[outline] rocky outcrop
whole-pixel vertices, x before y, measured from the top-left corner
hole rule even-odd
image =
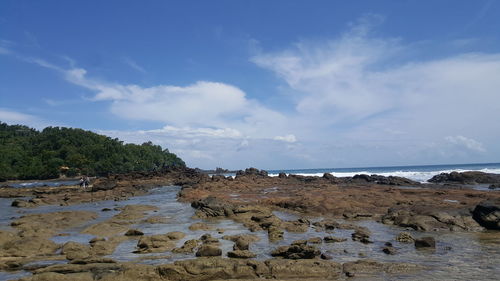
[[[142,236],[137,244],[137,248],[136,253],[154,253],[170,251],[175,247],[176,243],[172,241],[168,234],[159,234],[161,235]]]
[[[76,242],[71,241],[64,244],[61,251],[61,254],[65,255],[67,260],[81,260],[89,258],[91,255],[91,250],[89,246],[81,244]]]
[[[356,183],[360,184],[366,183],[373,183],[383,185],[407,186],[419,186],[421,183],[406,178],[394,176],[389,176],[387,177],[379,175],[373,175],[359,174],[347,179],[347,181],[351,183]]]
[[[500,230],[500,199],[495,200],[488,200],[480,202],[474,209],[472,213],[473,219],[477,222],[482,226],[488,229],[496,230]]]
[[[353,241],[358,241],[365,244],[372,243],[374,242],[370,240],[370,236],[371,234],[369,230],[365,228],[358,228],[351,236]]]
[[[436,246],[436,242],[434,238],[432,237],[423,237],[421,238],[415,239],[414,245],[416,246],[414,247],[418,249],[423,248],[429,248],[434,249]]]
[[[395,240],[402,243],[413,243],[415,239],[412,236],[409,232],[401,232],[396,236]]]
[[[358,261],[343,263],[343,270],[344,274],[348,277],[358,277],[362,278],[367,277],[369,281],[375,276],[382,277],[382,280],[386,280],[385,275],[388,274],[405,274],[418,272],[418,271],[423,269],[423,267],[418,265],[407,263],[383,263],[368,259],[358,260]]]
[[[400,209],[390,208],[387,214],[381,218],[382,223],[387,224],[391,224],[403,227],[409,227],[419,231],[443,230],[460,231],[479,231],[483,228],[475,221],[474,221],[468,212],[456,212],[452,215],[443,211],[437,211],[432,208],[432,205],[427,208],[423,208],[411,210],[412,209]]]
[[[442,173],[438,175],[434,176],[427,181],[434,183],[447,183],[470,184],[495,184],[500,183],[500,174],[496,174],[480,172],[476,171],[470,171],[466,172],[460,172]]]
[[[174,253],[193,253],[195,248],[197,247],[200,242],[199,240],[195,239],[191,239],[186,241],[185,241],[183,245],[179,248],[175,248],[171,251]]]
[[[191,206],[199,211],[197,215],[202,214],[206,217],[223,217],[230,216],[234,214],[233,210],[234,206],[218,199],[214,197],[209,197],[193,202],[192,201]]]
[[[228,252],[228,257],[233,258],[240,258],[247,259],[256,257],[256,254],[248,250],[236,250]]]
[[[348,240],[346,238],[342,238],[330,236],[327,236],[323,238],[324,242],[327,243],[333,243],[344,242]]]
[[[236,172],[236,177],[248,176],[253,177],[266,177],[268,176],[268,172],[264,170],[259,170],[255,168],[248,168],[243,171],[244,170],[240,170]]]
[[[299,245],[292,245],[290,246],[281,246],[277,248],[271,252],[271,256],[276,257],[282,257],[286,259],[312,259],[321,255],[321,252],[315,246]]]
[[[123,235],[128,236],[141,236],[145,234],[141,231],[136,229],[130,229]]]
[[[209,257],[220,256],[222,255],[222,251],[218,246],[210,245],[202,245],[198,250],[196,253],[196,256],[199,257]]]

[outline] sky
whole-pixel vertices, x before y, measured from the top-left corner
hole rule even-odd
[[[252,166],[265,169],[326,168],[500,162],[500,1],[490,0],[463,1],[459,0],[327,1],[274,0],[270,1],[217,0],[211,1],[46,1],[4,0],[0,2],[0,121],[10,124],[22,124],[41,129],[47,126],[61,126],[82,128],[133,143],[152,141],[180,156],[190,167],[240,169]]]

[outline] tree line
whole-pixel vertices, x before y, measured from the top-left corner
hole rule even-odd
[[[57,178],[63,175],[70,177],[79,175],[100,176],[115,173],[121,173],[151,171],[170,166],[176,167],[185,165],[184,161],[172,153],[151,142],[146,142],[141,145],[131,144],[125,144],[117,138],[112,138],[81,129],[60,127],[48,127],[40,131],[21,125],[9,125],[0,121],[0,181],[22,179],[50,179]]]

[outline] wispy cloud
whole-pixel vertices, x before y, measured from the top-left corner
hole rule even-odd
[[[131,59],[127,57],[122,58],[122,60],[125,64],[138,71],[144,73],[146,73],[146,70]]]
[[[25,125],[39,129],[43,128],[50,125],[55,125],[50,122],[46,121],[39,117],[34,115],[24,113],[10,109],[4,108],[0,108],[0,121],[9,124],[14,125],[18,124]]]

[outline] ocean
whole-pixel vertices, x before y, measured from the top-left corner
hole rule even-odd
[[[465,164],[443,165],[404,166],[374,167],[350,168],[331,168],[309,169],[279,170],[268,170],[269,176],[276,176],[280,173],[293,174],[308,176],[321,176],[325,173],[330,173],[337,177],[351,177],[357,174],[366,174],[370,175],[375,174],[385,176],[396,176],[403,177],[420,182],[425,182],[435,175],[442,173],[449,173],[453,171],[461,172],[468,171],[479,171],[487,173],[491,173],[500,174],[500,163],[488,163],[484,164]]]

